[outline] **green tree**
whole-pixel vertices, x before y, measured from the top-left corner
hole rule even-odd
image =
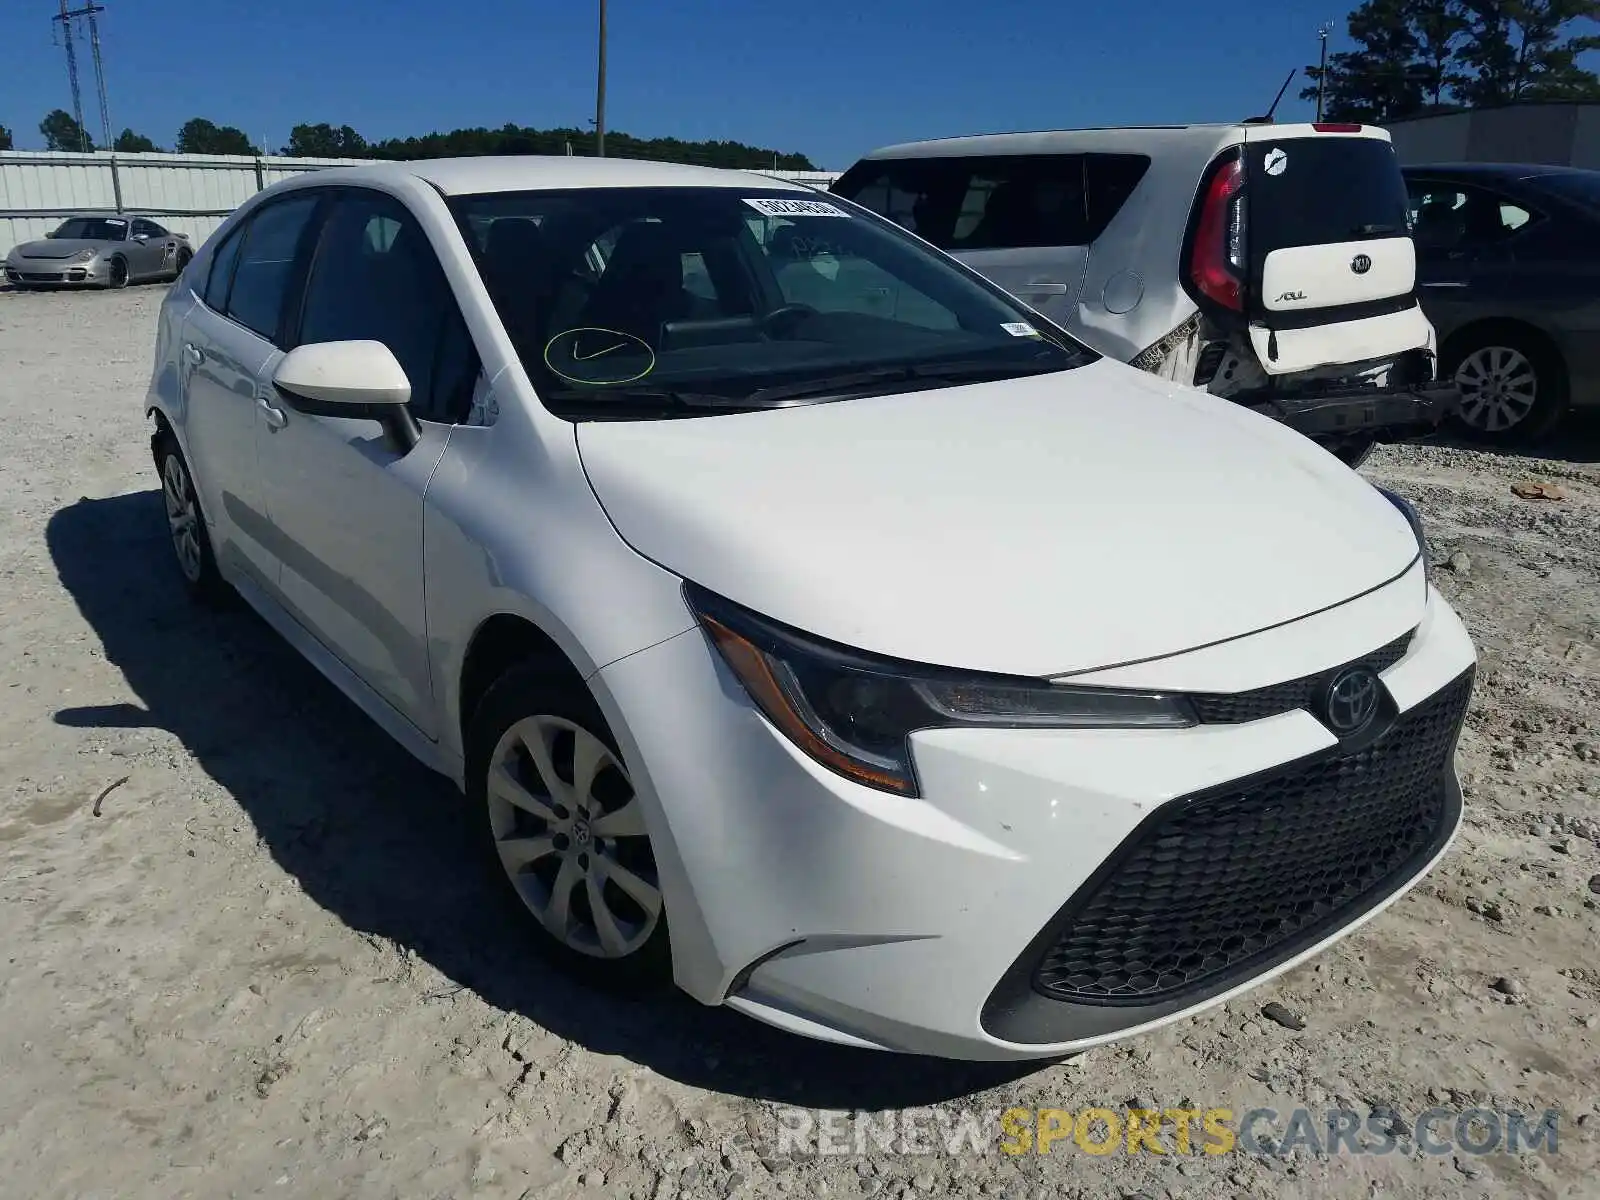
[[[11,131],[7,126],[0,125],[0,151],[13,149],[13,136]]]
[[[250,142],[244,131],[232,126],[218,126],[206,119],[197,117],[186,122],[179,130],[176,145],[177,153],[224,155],[255,155],[262,152]]]
[[[1458,56],[1469,22],[1458,0],[1407,0],[1407,18],[1417,42],[1417,53],[1411,72],[1420,84],[1424,105],[1436,109],[1446,106],[1446,97],[1455,95],[1466,79],[1459,66]]]
[[[1325,90],[1325,116],[1330,120],[1378,124],[1416,112],[1423,104],[1423,87],[1413,68],[1421,50],[1419,40],[1411,25],[1410,0],[1367,0],[1348,16],[1348,34],[1358,49],[1330,54],[1326,73],[1317,65],[1305,69],[1312,85],[1302,91],[1302,99],[1315,100],[1321,83]]]
[[[44,136],[47,150],[86,152],[93,151],[95,147],[88,134],[72,115],[61,109],[56,109],[47,114],[39,126],[40,133]]]
[[[336,128],[325,122],[313,125],[303,124],[292,127],[289,142],[278,152],[286,157],[363,158],[370,154],[368,143],[358,132],[347,124]]]
[[[541,130],[508,124],[499,129],[473,128],[377,142],[369,147],[370,156],[383,159],[407,159],[491,155],[565,155],[569,146],[573,155],[590,156],[596,152],[594,131],[570,127]],[[674,138],[642,139],[615,131],[606,132],[606,155],[613,157],[684,163],[738,169],[815,170],[813,162],[804,154],[773,150],[731,141],[690,142]]]
[[[120,152],[130,153],[147,152],[158,152],[159,148],[151,139],[144,135],[136,133],[130,128],[125,128],[116,138],[113,143],[113,149]]]
[[[1529,99],[1551,100],[1600,98],[1600,77],[1579,65],[1580,55],[1600,47],[1600,36],[1571,33],[1575,23],[1600,21],[1600,0],[1460,0],[1466,27],[1457,58],[1466,75],[1454,90],[1463,103],[1485,106]]]

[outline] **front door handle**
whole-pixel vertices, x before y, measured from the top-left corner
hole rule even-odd
[[[185,343],[184,350],[186,356],[190,362],[196,365],[203,363],[205,356],[203,351],[191,343]]]
[[[275,431],[284,428],[287,423],[287,417],[283,410],[271,404],[267,397],[263,396],[257,398],[258,411],[269,428]]]
[[[1029,280],[1025,286],[1029,294],[1047,296],[1066,295],[1069,289],[1067,284],[1048,280]]]

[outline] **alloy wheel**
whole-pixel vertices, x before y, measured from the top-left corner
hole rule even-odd
[[[190,480],[182,462],[175,454],[167,454],[163,468],[163,494],[170,532],[178,562],[186,578],[194,585],[200,582],[204,565],[200,536],[198,507]]]
[[[641,807],[624,764],[602,739],[566,718],[545,715],[523,718],[501,736],[489,763],[487,782],[488,814],[497,854],[525,907],[566,947],[594,958],[624,959],[645,945],[661,920],[662,899]]]
[[[1502,433],[1522,423],[1533,412],[1538,400],[1538,373],[1532,362],[1519,350],[1504,346],[1487,346],[1474,351],[1462,360],[1454,377],[1461,394],[1460,419],[1470,427],[1488,433]]]

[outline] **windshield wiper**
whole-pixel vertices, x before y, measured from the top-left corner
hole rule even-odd
[[[702,392],[657,386],[604,386],[565,389],[546,393],[546,399],[558,403],[579,403],[599,409],[629,409],[642,403],[696,409],[747,410],[782,407],[800,401],[866,389],[886,388],[921,381],[952,381],[1005,378],[1066,370],[1069,363],[999,363],[983,360],[955,361],[896,365],[830,375],[797,382],[757,388],[746,395]]]
[[[1376,223],[1370,223],[1358,226],[1350,232],[1355,236],[1383,236],[1397,234],[1403,232],[1402,227],[1390,224]]]
[[[998,379],[1066,370],[1068,363],[1000,363],[982,360],[970,360],[889,366],[760,388],[746,397],[746,403],[759,405],[786,400],[826,395],[861,388],[870,388],[926,380],[958,381],[972,379]]]
[[[567,389],[545,393],[546,399],[555,402],[592,404],[598,407],[624,407],[641,402],[692,408],[746,409],[761,406],[752,404],[746,399],[737,396],[655,387],[612,386],[581,389]]]

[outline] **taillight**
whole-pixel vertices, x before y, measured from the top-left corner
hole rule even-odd
[[[1244,166],[1241,158],[1236,157],[1219,164],[1207,185],[1194,238],[1189,268],[1192,285],[1206,298],[1235,312],[1244,312],[1245,240]]]
[[[1363,129],[1363,125],[1356,123],[1313,123],[1312,127],[1316,132],[1327,133],[1360,133]]]

